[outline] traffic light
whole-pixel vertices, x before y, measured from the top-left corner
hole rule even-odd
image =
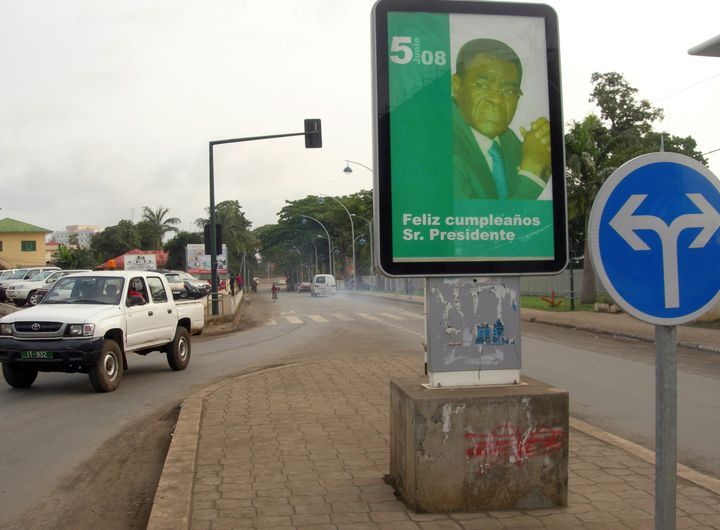
[[[205,255],[211,255],[211,239],[210,224],[204,224],[204,235]],[[216,255],[222,254],[222,224],[216,224]]]
[[[304,119],[305,145],[306,148],[321,148],[322,146],[321,119]]]

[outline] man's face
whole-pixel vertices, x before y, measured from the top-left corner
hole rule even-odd
[[[521,80],[518,68],[514,63],[479,54],[474,57],[466,66],[462,77],[455,73],[452,78],[453,96],[466,122],[473,128],[488,138],[492,139],[506,131],[515,114],[519,98],[522,94],[520,87]]]

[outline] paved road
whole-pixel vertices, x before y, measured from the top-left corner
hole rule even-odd
[[[32,388],[27,390],[12,389],[0,381],[0,515],[0,529],[77,472],[77,467],[100,446],[127,426],[141,418],[170,411],[187,395],[219,380],[251,368],[274,363],[303,354],[309,348],[313,351],[326,351],[330,356],[335,348],[349,348],[361,354],[380,348],[403,351],[409,348],[420,351],[419,331],[423,323],[417,312],[405,316],[403,322],[414,325],[412,332],[386,325],[378,335],[372,321],[359,316],[355,322],[333,317],[338,311],[348,313],[360,307],[369,314],[398,304],[376,301],[357,302],[340,296],[332,298],[315,298],[294,293],[282,293],[276,308],[280,311],[327,315],[327,325],[305,317],[302,324],[290,324],[282,315],[276,324],[222,337],[196,338],[193,342],[192,361],[187,371],[170,372],[164,354],[155,353],[142,357],[133,355],[128,359],[129,367],[117,392],[100,394],[93,391],[85,374],[41,373]],[[269,292],[258,294],[269,298]]]
[[[189,370],[171,373],[162,354],[152,354],[144,359],[133,355],[119,391],[99,395],[91,390],[86,376],[79,374],[41,374],[31,390],[19,391],[0,386],[0,444],[4,451],[0,464],[0,527],[27,509],[34,501],[74,472],[84,459],[129,423],[148,415],[170,410],[188,394],[230,375],[255,367],[302,357],[307,351],[332,356],[340,350],[357,356],[414,352],[421,358],[424,323],[421,306],[392,300],[340,295],[329,298],[315,298],[294,293],[282,293],[274,308],[277,314],[262,327],[223,337],[196,339]],[[654,401],[652,358],[646,352],[648,345],[628,342],[621,346],[633,351],[630,359],[618,358],[617,351],[605,353],[603,343],[593,343],[568,330],[547,332],[547,328],[525,325],[523,373],[568,389],[571,394],[571,414],[607,430],[650,445],[653,437]],[[717,477],[720,469],[720,450],[710,446],[720,435],[719,379],[714,376],[680,373],[679,450],[682,462]]]

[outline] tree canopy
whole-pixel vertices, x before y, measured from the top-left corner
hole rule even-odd
[[[273,263],[289,276],[294,277],[293,272],[302,265],[304,272],[301,276],[309,276],[313,271],[330,272],[335,264],[335,274],[345,277],[352,274],[352,237],[351,218],[356,240],[355,246],[356,264],[359,273],[369,270],[369,233],[367,220],[372,220],[372,192],[365,190],[351,195],[339,197],[332,197],[312,195],[287,203],[278,214],[278,224],[261,226],[255,233],[259,241],[259,251],[264,263]],[[358,242],[362,239],[365,241],[364,246]],[[331,240],[328,246],[328,234]]]
[[[162,247],[162,240],[166,233],[171,232],[177,233],[178,229],[174,226],[181,222],[179,218],[175,217],[168,217],[169,209],[162,206],[160,206],[154,210],[146,206],[143,207],[142,221],[146,230],[152,239],[152,250],[160,250]]]
[[[227,200],[216,204],[215,210],[216,224],[221,225],[222,241],[227,247],[230,272],[237,274],[240,270],[243,257],[249,262],[249,269],[253,270],[254,258],[258,243],[255,235],[251,229],[252,224],[246,217],[238,200]],[[201,229],[209,222],[209,208],[206,209],[208,217],[196,219],[195,224]]]
[[[599,115],[590,114],[581,120],[572,122],[565,138],[566,156],[566,170],[571,256],[585,256],[581,302],[588,303],[595,301],[596,291],[595,277],[587,246],[587,224],[593,202],[602,183],[620,166],[631,159],[642,154],[663,150],[680,153],[696,159],[705,164],[706,160],[696,148],[697,144],[692,137],[678,137],[663,131],[659,132],[653,131],[653,124],[663,118],[663,110],[652,106],[647,100],[637,98],[638,90],[629,85],[622,75],[616,72],[596,73],[591,76],[593,87],[589,100],[598,106]]]

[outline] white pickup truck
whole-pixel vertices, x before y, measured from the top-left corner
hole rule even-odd
[[[92,385],[99,392],[109,392],[117,389],[127,365],[127,354],[131,352],[142,355],[158,350],[166,353],[171,370],[184,370],[187,366],[191,355],[190,334],[201,333],[204,323],[204,307],[200,301],[175,304],[168,282],[163,274],[143,271],[97,271],[70,275],[60,279],[38,305],[0,318],[0,360],[5,381],[12,387],[27,388],[33,384],[39,372],[79,372],[88,374]]]

